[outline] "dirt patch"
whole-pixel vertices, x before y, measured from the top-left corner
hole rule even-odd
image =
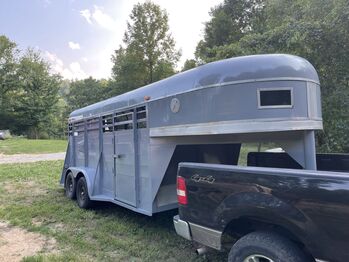
[[[3,186],[3,187],[7,192],[8,193],[12,194],[13,193],[17,192],[18,190],[15,185],[15,184],[10,183],[6,182],[4,182],[2,186]]]
[[[38,185],[33,181],[22,181],[20,182],[15,183],[5,182],[3,183],[3,187],[7,192],[11,194],[16,194],[24,191],[30,191],[33,196],[41,195],[42,194],[46,193],[46,190],[43,189],[38,187]]]
[[[32,221],[31,221],[34,226],[38,226],[38,227],[42,225],[43,223],[43,221],[42,220],[37,218],[33,218]]]
[[[56,242],[54,239],[46,237],[40,234],[26,231],[26,230],[16,227],[10,226],[9,224],[0,221],[0,261],[19,261],[23,258],[27,256],[32,256],[38,253],[51,253],[55,250]]]
[[[34,182],[25,181],[18,183],[3,182],[0,188],[6,193],[0,197],[0,207],[2,204],[6,204],[9,199],[18,203],[21,203],[32,204],[35,199],[35,197],[46,193],[46,191],[40,188],[30,186]]]
[[[40,218],[38,218],[36,217],[32,219],[31,223],[35,226],[39,227],[45,225],[53,231],[55,232],[62,231],[66,228],[64,224],[54,221],[47,220]]]
[[[66,152],[60,152],[62,153],[57,153],[37,154],[23,154],[5,155],[0,153],[0,164],[17,163],[21,163],[36,162],[41,161],[60,160],[64,160]]]

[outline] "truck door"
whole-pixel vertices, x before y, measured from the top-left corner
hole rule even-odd
[[[115,136],[114,141],[114,145],[115,173],[115,199],[133,206],[136,206],[136,153],[137,155],[136,149],[137,133],[134,131],[138,129],[136,129],[134,121],[135,121],[135,114],[134,110],[128,110],[116,114],[114,124],[114,132]]]

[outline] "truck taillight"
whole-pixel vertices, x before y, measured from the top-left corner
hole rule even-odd
[[[178,203],[184,205],[186,205],[188,203],[187,198],[187,194],[185,180],[183,177],[179,176],[177,178],[177,195]]]

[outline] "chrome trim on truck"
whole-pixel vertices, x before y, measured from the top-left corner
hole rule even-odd
[[[221,250],[222,246],[221,245],[221,240],[222,232],[215,230],[189,222],[190,230],[192,234],[192,239],[197,242],[206,246],[219,250]]]
[[[191,237],[190,230],[189,226],[187,222],[180,219],[179,216],[180,215],[177,215],[173,217],[174,226],[177,234],[188,240],[192,240]]]
[[[192,223],[184,221],[179,218],[179,215],[177,215],[173,217],[174,226],[177,234],[188,240],[192,240],[209,247],[219,250],[221,250],[221,240],[222,232],[205,227]]]

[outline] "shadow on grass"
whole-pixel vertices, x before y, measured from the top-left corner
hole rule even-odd
[[[132,223],[137,225],[137,228],[141,228],[144,230],[149,230],[153,232],[159,232],[159,236],[165,233],[166,236],[171,238],[171,240],[178,244],[182,243],[182,248],[190,249],[191,254],[192,256],[190,260],[189,256],[187,261],[227,261],[227,251],[225,250],[220,252],[209,248],[209,253],[199,256],[198,257],[195,253],[196,248],[202,247],[198,243],[192,242],[185,240],[177,235],[174,228],[173,221],[173,217],[178,214],[178,209],[171,210],[153,214],[153,216],[149,216],[135,212],[126,208],[117,205],[112,203],[104,202],[94,202],[93,206],[90,210],[101,216],[118,219],[122,218]],[[162,241],[167,241],[166,239],[162,239]]]
[[[152,226],[160,227],[164,229],[173,231],[175,234],[173,223],[173,217],[178,214],[178,209],[171,210],[153,214],[152,216],[148,216],[128,209],[109,202],[102,202],[96,201],[92,207],[88,210],[92,210],[100,215],[105,216],[110,216],[110,217],[114,216],[119,218],[122,217],[127,217],[128,220],[137,222],[141,226]]]

